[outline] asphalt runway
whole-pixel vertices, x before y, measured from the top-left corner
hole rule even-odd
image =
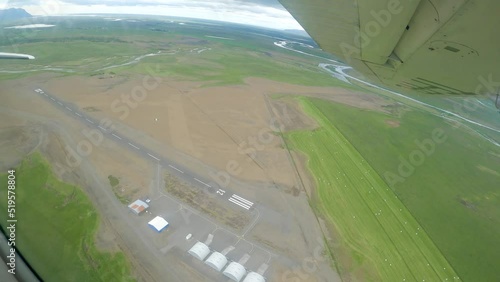
[[[161,166],[169,169],[173,174],[194,186],[199,188],[206,189],[211,193],[215,193],[216,195],[241,208],[249,211],[255,207],[253,202],[236,194],[228,188],[221,189],[210,180],[208,176],[194,174],[187,168],[173,162],[163,157],[159,154],[148,149],[136,143],[132,140],[113,131],[110,127],[80,111],[67,102],[60,100],[39,88],[33,91],[44,97],[51,103],[55,105],[75,118],[80,120],[87,125],[100,131],[102,135],[116,142],[142,156],[158,162]]]

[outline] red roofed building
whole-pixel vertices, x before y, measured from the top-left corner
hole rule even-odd
[[[138,200],[135,201],[128,206],[135,214],[139,215],[143,213],[148,207],[149,209],[149,205],[143,201],[138,199]]]

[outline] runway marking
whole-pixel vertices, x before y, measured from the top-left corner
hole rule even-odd
[[[62,106],[64,105],[60,102],[56,102],[60,105]]]
[[[94,124],[94,122],[88,119],[86,119],[88,122]]]
[[[199,182],[208,187],[212,187],[210,185],[196,178],[193,179]]]
[[[42,92],[43,95],[48,96],[48,95]]]
[[[73,110],[68,107],[64,107],[70,111],[71,111]]]
[[[235,194],[234,193],[231,197],[248,205],[251,206],[253,205],[253,202],[251,202]]]
[[[116,138],[121,139],[119,140],[123,139],[117,135],[113,133],[112,135]]]
[[[53,101],[55,101],[55,99],[51,97],[49,98]]]
[[[157,160],[158,162],[160,159],[148,153],[149,156]]]
[[[234,198],[229,198],[228,200],[235,204],[240,206],[248,210],[250,209],[250,206],[247,205],[243,203],[233,199]]]
[[[97,127],[103,131],[108,131],[106,129],[101,126],[99,126]]]
[[[233,203],[238,205],[248,210],[249,209],[253,206],[254,203],[247,200],[235,194],[233,194],[228,200]]]
[[[82,117],[82,115],[78,113],[75,113],[77,116]]]
[[[183,171],[179,169],[174,166],[170,165],[167,165],[170,167],[176,170],[181,173],[185,173]],[[210,186],[202,182],[204,184],[210,187]]]
[[[133,144],[129,142],[128,143],[129,145],[137,149],[138,150],[140,150],[140,148]]]

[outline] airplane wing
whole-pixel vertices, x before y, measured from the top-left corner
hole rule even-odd
[[[26,54],[10,53],[6,53],[0,52],[0,59],[35,59],[35,57],[31,55]]]
[[[405,93],[451,94],[461,95],[480,94],[496,94],[500,86],[500,38],[498,30],[500,26],[500,1],[496,0],[278,0],[290,12],[322,49],[336,56],[370,80]]]

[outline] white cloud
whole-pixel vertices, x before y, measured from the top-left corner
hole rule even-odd
[[[271,1],[272,5],[263,5],[247,1],[243,2],[234,0],[147,0],[137,0],[132,3],[128,3],[123,1],[109,0],[104,1],[82,0],[67,0],[67,2],[56,0],[49,0],[39,1],[38,4],[33,4],[34,0],[23,0],[19,1],[5,1],[7,6],[14,6],[17,4],[25,3],[22,5],[16,5],[25,9],[30,13],[34,15],[64,15],[80,13],[138,14],[174,16],[207,19],[254,25],[259,26],[278,29],[303,29],[287,11],[278,6],[275,1]],[[266,1],[255,1],[261,3]]]

